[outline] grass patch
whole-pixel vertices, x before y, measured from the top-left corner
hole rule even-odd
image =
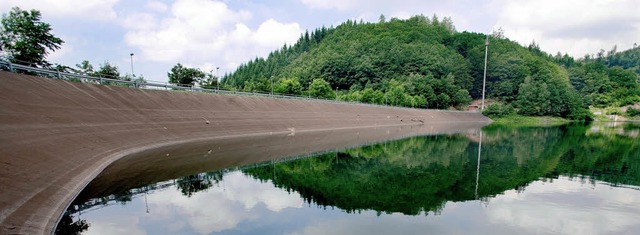
[[[490,118],[494,121],[492,125],[497,125],[520,126],[545,126],[560,125],[570,123],[574,121],[559,117],[544,116],[540,117],[529,116],[513,115],[508,115],[510,116],[496,117]]]

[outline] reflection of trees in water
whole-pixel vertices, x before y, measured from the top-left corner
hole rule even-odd
[[[243,170],[246,174],[263,181],[272,181],[277,187],[298,192],[308,202],[323,206],[334,206],[349,212],[358,212],[364,210],[374,210],[380,213],[400,212],[409,215],[439,213],[447,201],[463,201],[476,199],[476,183],[478,144],[461,135],[442,135],[438,136],[417,137],[377,144],[319,156]],[[491,126],[483,129],[484,134],[477,195],[483,200],[511,189],[522,191],[530,183],[543,177],[555,178],[561,175],[604,181],[614,185],[631,185],[640,186],[640,141],[632,136],[605,132],[592,133],[589,126],[572,125],[559,127],[529,127],[511,128]],[[109,202],[128,203],[137,195],[170,187],[175,185],[183,195],[189,197],[198,192],[205,191],[221,181],[226,170],[216,172],[202,173],[182,177],[170,182],[160,182],[98,198],[74,202],[66,214],[71,214],[98,206],[107,206]],[[70,217],[65,217],[58,227],[89,228],[86,222],[73,223]],[[639,130],[638,126],[625,126],[624,130],[631,132]]]
[[[84,220],[78,220],[74,222],[73,216],[65,213],[61,219],[55,230],[55,234],[64,235],[71,235],[80,234],[84,231],[85,231],[89,228],[89,224]]]
[[[184,196],[191,197],[194,193],[207,190],[208,189],[222,180],[223,176],[223,172],[211,172],[209,173],[203,173],[182,177],[176,180],[176,186]]]
[[[460,135],[444,136],[417,137],[368,146],[296,161],[259,168],[243,170],[247,174],[262,181],[270,180],[278,187],[299,192],[306,201],[321,206],[334,206],[349,212],[368,210],[387,213],[399,212],[410,215],[432,212],[438,213],[447,201],[463,201],[475,199],[478,145]],[[637,139],[618,135],[586,135],[587,126],[574,125],[558,127],[526,127],[516,128],[494,127],[485,128],[486,140],[491,140],[483,143],[477,194],[481,199],[491,197],[511,189],[522,191],[529,183],[544,177],[556,177],[560,175],[584,175],[615,184],[640,185],[640,151]]]
[[[604,131],[599,133],[590,133],[585,137],[572,142],[572,147],[568,148],[562,156],[560,161],[564,164],[559,164],[555,170],[551,173],[551,177],[556,177],[561,174],[571,177],[587,178],[593,185],[598,180],[607,182],[614,186],[621,185],[629,185],[640,186],[640,142],[637,137],[631,136],[625,133],[611,132]],[[640,126],[628,124],[623,127],[625,131],[634,132],[640,130]]]
[[[175,186],[180,190],[182,194],[189,197],[198,192],[203,191],[222,181],[225,171],[203,173],[182,177],[174,181],[156,183],[147,185],[143,187],[139,188],[130,189],[97,198],[85,199],[76,198],[66,211],[64,216],[59,222],[56,228],[56,234],[77,234],[88,229],[89,225],[85,220],[78,220],[74,222],[72,214],[85,211],[93,210],[102,207],[108,206],[117,203],[124,205],[132,201],[133,198],[147,193],[150,191],[160,190]],[[79,232],[74,233],[76,230]]]

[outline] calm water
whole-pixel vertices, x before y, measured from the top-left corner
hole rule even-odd
[[[80,230],[85,234],[402,234],[639,234],[640,221],[640,127],[628,125],[614,127],[573,125],[560,127],[514,128],[491,126],[458,134],[416,137],[392,141],[288,161],[263,163],[255,166],[196,174],[86,199],[93,192],[83,192],[68,210],[57,229],[68,233]]]

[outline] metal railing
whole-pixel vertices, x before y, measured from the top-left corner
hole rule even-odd
[[[91,76],[76,73],[72,73],[37,67],[18,64],[5,60],[0,59],[0,70],[10,71],[16,73],[24,73],[32,75],[56,79],[95,84],[122,86],[141,89],[164,90],[172,90],[198,92],[221,94],[225,95],[246,96],[266,97],[284,99],[307,100],[311,101],[335,103],[382,107],[402,109],[415,109],[417,108],[366,103],[355,101],[348,101],[333,99],[326,99],[308,96],[300,96],[285,94],[255,92],[235,91],[219,89],[211,89],[185,85],[173,84],[164,82],[150,81],[131,81],[112,78]],[[470,111],[443,110],[433,109],[429,111],[448,112],[468,112]]]

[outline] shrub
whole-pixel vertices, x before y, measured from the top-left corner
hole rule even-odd
[[[629,107],[626,112],[626,115],[632,117],[634,117],[640,115],[640,109],[636,109],[632,107]]]
[[[495,103],[491,103],[493,104],[488,105],[486,109],[482,112],[485,116],[494,117],[499,117],[508,116],[514,114],[515,114],[515,110],[511,105],[507,104]]]

